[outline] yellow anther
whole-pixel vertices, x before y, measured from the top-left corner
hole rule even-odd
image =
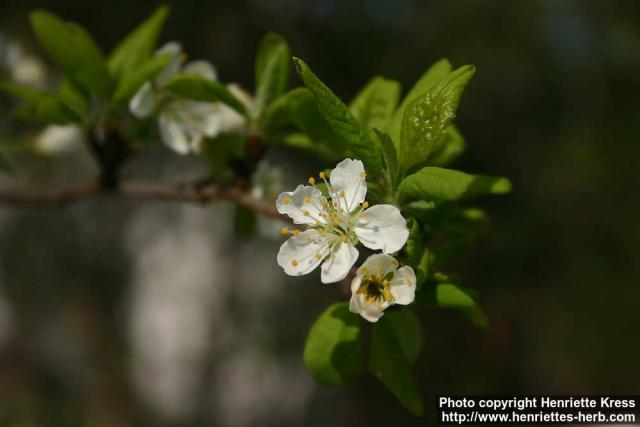
[[[298,237],[300,235],[300,231],[298,230],[293,230],[292,232],[293,236]]]
[[[321,260],[322,259],[322,255],[321,257],[320,253],[317,253],[315,256],[315,257],[317,260]]]
[[[320,172],[319,175],[320,179],[324,179],[322,180],[326,179],[326,176],[324,172]]]
[[[285,226],[280,229],[281,234],[288,234],[289,232],[289,231],[288,227]]]
[[[327,208],[328,206],[328,202],[326,200],[322,200],[321,205],[323,206],[321,207]]]
[[[394,268],[397,268],[399,264],[397,260],[393,259],[391,263]]]
[[[345,197],[345,193],[344,191],[340,191],[339,196],[341,197]]]
[[[293,267],[297,267],[298,265],[298,261],[295,259],[294,258],[291,262],[291,263]]]
[[[411,279],[409,277],[405,277],[404,280],[406,284],[411,285],[412,283]]]
[[[365,209],[367,209],[369,207],[369,203],[366,201],[365,200],[362,204],[362,208]]]
[[[303,210],[303,214],[304,216],[308,216],[310,215],[309,211],[305,210],[304,212]]]
[[[346,243],[347,239],[346,235],[341,235],[340,238],[341,242]]]
[[[309,176],[308,183],[313,186],[314,184],[315,186],[315,178],[311,177],[310,177]]]
[[[311,202],[311,198],[309,196],[305,196],[303,200],[305,202],[303,203],[310,204]]]
[[[289,205],[290,203],[290,199],[289,197],[285,197],[283,200],[283,204],[285,205]]]
[[[323,227],[319,227],[318,229],[317,227],[317,231],[319,234],[323,234],[325,230]]]
[[[364,170],[362,173],[361,171],[359,175],[362,177],[366,177],[367,175],[367,174]]]
[[[364,212],[360,212],[359,214],[358,212],[358,218],[360,219],[364,219],[365,217],[365,216]]]

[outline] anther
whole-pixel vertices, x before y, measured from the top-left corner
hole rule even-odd
[[[365,209],[367,209],[369,207],[369,203],[366,201],[365,200],[362,204],[362,208]]]
[[[290,203],[290,199],[287,197],[286,196],[283,200],[283,204],[285,205],[289,205]]]
[[[315,186],[315,178],[311,177],[308,179],[308,183],[313,186],[314,184]]]
[[[298,265],[298,261],[295,259],[294,258],[291,262],[291,263],[293,267],[297,267]]]
[[[320,179],[324,179],[322,180],[326,179],[326,176],[324,172],[320,172],[319,175]]]
[[[293,236],[298,237],[300,235],[300,231],[296,229],[297,230],[293,230],[292,232]]]
[[[288,234],[289,232],[289,231],[288,227],[285,226],[280,229],[281,234]]]
[[[304,216],[308,216],[310,215],[309,211],[305,210],[304,212],[303,210],[303,214]]]
[[[364,170],[362,173],[361,171],[359,175],[362,177],[366,177],[367,175],[367,174]]]

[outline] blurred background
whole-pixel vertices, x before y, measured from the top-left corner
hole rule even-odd
[[[635,1],[538,0],[534,1],[311,0],[175,1],[162,41],[181,40],[190,57],[212,60],[223,82],[235,81],[252,91],[253,60],[258,42],[267,30],[283,33],[296,56],[302,57],[337,94],[347,101],[375,74],[398,79],[406,90],[437,58],[448,57],[456,67],[471,62],[479,70],[463,97],[457,122],[468,143],[468,152],[452,166],[470,172],[509,176],[515,189],[508,197],[479,201],[492,217],[492,225],[472,250],[448,268],[462,276],[462,285],[477,289],[491,323],[489,330],[476,329],[450,311],[421,312],[425,346],[415,368],[419,386],[427,401],[426,420],[411,417],[375,379],[366,376],[346,386],[320,386],[306,373],[301,356],[307,329],[329,303],[345,299],[337,287],[321,286],[317,277],[288,279],[274,262],[280,240],[267,231],[249,242],[234,237],[230,205],[193,206],[174,203],[94,200],[56,209],[0,207],[0,426],[226,426],[427,425],[435,422],[435,394],[637,394],[640,390],[640,270],[639,171],[640,143],[640,3]],[[155,9],[156,1],[1,1],[0,30],[3,39],[18,43],[27,54],[44,58],[29,27],[27,13],[40,6],[87,27],[106,50]],[[95,169],[87,154],[78,150],[52,158],[10,154],[13,171],[0,177],[2,188],[49,188],[93,180]],[[126,175],[171,180],[198,177],[207,167],[197,158],[178,158],[157,143],[127,167]],[[280,150],[269,155],[270,165],[281,169],[282,184],[287,188],[323,165],[298,152]],[[9,152],[16,125],[8,119],[3,99],[0,140]]]

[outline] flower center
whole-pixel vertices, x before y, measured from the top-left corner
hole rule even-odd
[[[365,275],[357,291],[357,293],[365,296],[367,303],[373,303],[381,307],[385,303],[392,303],[394,299],[390,289],[390,283],[393,273],[390,272],[383,276],[381,272],[377,271],[375,275],[372,275],[365,269]]]

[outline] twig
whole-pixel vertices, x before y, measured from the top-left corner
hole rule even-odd
[[[146,183],[122,183],[117,190],[110,191],[102,189],[97,185],[90,185],[71,187],[44,193],[33,193],[5,190],[0,189],[0,205],[27,206],[61,206],[93,198],[104,197],[133,199],[151,201],[170,201],[206,204],[213,201],[230,201],[264,215],[274,218],[281,218],[275,207],[275,203],[258,199],[234,187],[222,188],[215,186],[209,186],[198,188],[188,185],[181,186]]]

